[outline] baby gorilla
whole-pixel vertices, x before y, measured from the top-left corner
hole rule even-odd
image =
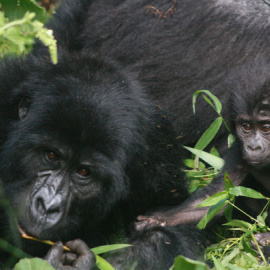
[[[135,225],[136,229],[140,230],[144,228],[153,228],[159,226],[176,226],[181,224],[196,223],[206,214],[209,208],[194,208],[201,202],[208,197],[225,189],[224,184],[224,172],[228,173],[235,186],[239,185],[251,188],[260,192],[265,196],[270,197],[270,178],[269,174],[270,170],[270,80],[269,76],[270,64],[265,58],[259,58],[244,66],[236,72],[233,69],[232,76],[228,78],[227,90],[233,89],[230,102],[230,127],[235,138],[235,142],[229,150],[225,158],[225,165],[222,171],[213,181],[210,185],[205,188],[194,193],[188,200],[176,207],[171,208],[145,216],[138,216],[138,221]],[[237,197],[236,205],[250,215],[256,218],[264,207],[265,201],[242,197]],[[260,233],[255,236],[259,244],[267,257],[270,256],[270,233]],[[237,210],[232,214],[237,218],[247,218]],[[268,216],[265,223],[270,224],[270,220]]]

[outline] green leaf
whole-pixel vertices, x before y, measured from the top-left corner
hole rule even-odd
[[[184,148],[185,148],[203,160],[209,164],[216,169],[219,170],[223,167],[224,163],[223,159],[217,157],[204,151],[188,147],[184,146]]]
[[[129,244],[111,244],[113,245],[109,245],[99,246],[91,249],[92,252],[97,255],[97,254],[101,254],[116,250],[132,246]]]
[[[15,265],[14,270],[54,270],[54,268],[46,261],[39,258],[35,258],[29,259],[26,258],[21,260]]]
[[[241,196],[257,199],[266,199],[266,197],[262,195],[262,194],[250,188],[243,187],[241,186],[236,186],[238,187],[231,188],[229,189],[229,193],[230,195]]]
[[[262,213],[262,217],[265,221],[268,215],[268,212],[266,211]]]
[[[218,261],[215,257],[212,257],[212,259],[213,259],[216,270],[226,270],[226,269],[222,264],[222,263]]]
[[[229,191],[229,189],[234,187],[234,185],[229,176],[227,172],[225,172],[224,175],[224,182],[226,191]]]
[[[233,207],[232,205],[228,205],[226,209],[224,211],[224,215],[226,219],[228,222],[231,221],[232,217],[232,213]]]
[[[182,256],[178,256],[175,260],[174,264],[173,265],[170,269],[171,270],[209,270],[209,269],[205,263],[196,261],[186,258]]]
[[[226,266],[231,270],[248,270],[245,268],[239,267],[228,263]]]
[[[252,232],[250,231],[248,232],[246,232],[243,236],[241,240],[243,247],[246,252],[250,253],[254,256],[257,256],[257,253],[251,248],[250,243],[251,242],[247,242],[246,239]]]
[[[114,267],[113,267],[104,259],[100,256],[98,255],[96,255],[96,266],[101,270],[115,270]]]
[[[228,137],[228,147],[230,148],[234,142],[235,141],[235,137],[231,134],[229,134]]]
[[[228,193],[226,191],[222,191],[222,192],[217,193],[209,197],[203,201],[198,205],[195,207],[206,207],[211,206],[216,204],[220,201],[226,199],[228,199]]]
[[[189,167],[190,168],[194,169],[195,165],[194,167],[194,160],[192,159],[184,159],[183,161],[185,166]],[[205,164],[201,162],[199,162],[198,167],[201,168],[205,168]]]
[[[200,229],[204,229],[209,222],[209,221],[213,219],[213,217],[219,213],[226,205],[228,203],[227,200],[228,199],[225,199],[218,202],[218,203],[210,207],[207,213],[201,220],[197,225],[197,228]]]
[[[44,8],[39,5],[33,0],[1,0],[1,5],[6,17],[11,21],[23,18],[24,14],[28,11],[33,12],[36,14],[36,18],[40,21],[44,22],[48,17]]]
[[[264,228],[266,226],[264,217],[259,215],[260,216],[257,216],[258,225],[260,228]]]
[[[202,135],[197,143],[194,148],[199,150],[203,150],[213,139],[219,130],[221,125],[222,125],[222,118],[220,117],[218,117],[210,126]]]
[[[17,258],[20,258],[31,257],[31,256],[24,252],[20,249],[12,245],[8,242],[5,240],[0,238],[0,250],[5,251],[13,256]],[[5,209],[7,210],[8,208],[9,211],[8,213],[13,215],[12,210],[13,209],[9,209],[10,208],[6,206],[8,205],[5,205]],[[4,201],[1,201],[2,205],[1,203],[2,207],[4,204],[2,202]],[[10,222],[12,224],[11,222],[15,222],[12,220],[10,220]]]
[[[212,147],[210,151],[210,155],[211,154],[217,157],[220,157],[220,155],[218,151],[215,147]]]
[[[253,229],[253,225],[245,221],[236,219],[234,219],[229,222],[222,225],[227,226],[238,228],[243,228],[251,230]]]
[[[213,106],[213,104],[209,99],[204,96],[205,100],[211,105],[218,114],[220,114],[222,109],[222,105],[218,98],[214,95],[208,90],[199,90],[195,92],[193,96],[193,102],[192,100],[193,106],[193,111],[195,114],[195,106],[196,100],[199,94],[204,93],[206,94],[213,100],[214,104]]]

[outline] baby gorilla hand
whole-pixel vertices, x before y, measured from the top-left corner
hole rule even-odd
[[[150,229],[154,227],[159,226],[163,227],[167,225],[166,222],[167,221],[161,220],[159,216],[143,216],[141,215],[137,217],[137,219],[138,221],[134,223],[135,230],[140,231],[146,229]]]
[[[94,254],[82,240],[78,239],[71,241],[67,242],[66,245],[71,251],[65,252],[63,246],[62,242],[57,242],[48,252],[44,259],[48,261],[55,269],[60,270],[87,270],[94,269],[95,265],[96,258]]]

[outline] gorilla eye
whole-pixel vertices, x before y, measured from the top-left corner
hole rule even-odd
[[[57,154],[56,155],[53,151],[49,151],[47,152],[46,153],[46,157],[48,161],[53,163],[57,163],[59,162],[59,158]]]
[[[266,124],[262,126],[261,130],[266,133],[269,133],[270,131],[270,125],[268,124]]]
[[[251,129],[252,129],[250,124],[248,123],[242,123],[242,128],[246,131],[251,131]]]
[[[78,169],[77,173],[82,177],[86,178],[86,177],[90,176],[91,173],[89,169],[85,168],[82,168]]]

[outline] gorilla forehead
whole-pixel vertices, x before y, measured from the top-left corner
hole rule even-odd
[[[139,84],[133,81],[131,77],[120,71],[116,72],[113,67],[104,66],[100,63],[94,71],[89,66],[77,72],[73,67],[65,67],[66,71],[59,73],[57,65],[46,71],[50,73],[52,69],[56,73],[48,79],[42,79],[44,72],[42,66],[36,70],[34,75],[30,74],[29,79],[21,87],[23,94],[30,97],[31,103],[27,117],[16,126],[27,132],[20,132],[21,136],[28,136],[29,139],[33,134],[49,136],[55,140],[63,141],[69,145],[81,144],[104,148],[108,147],[112,148],[121,146],[124,149],[130,149],[131,145],[140,145],[144,142],[147,131],[151,125],[150,119],[153,112],[153,105],[144,94]],[[39,82],[32,81],[34,76],[39,78]],[[81,73],[86,73],[83,79],[81,79]],[[102,76],[104,78],[101,83]]]
[[[240,68],[240,76],[234,70],[232,76],[228,79],[229,87],[232,91],[230,106],[231,119],[235,119],[236,115],[246,114],[252,117],[258,114],[264,115],[267,114],[269,115],[270,107],[270,82],[269,77],[270,63],[263,58],[260,58],[247,64],[242,68]]]

